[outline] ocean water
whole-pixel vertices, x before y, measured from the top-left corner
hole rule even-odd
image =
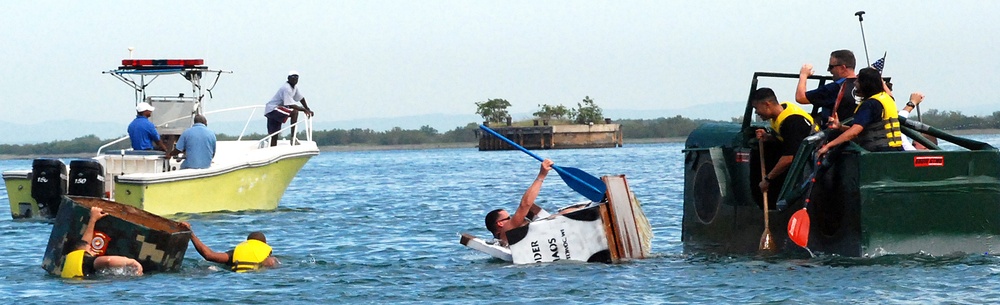
[[[198,236],[215,251],[226,251],[244,239],[250,231],[264,231],[282,267],[257,273],[235,274],[203,260],[190,246],[181,271],[136,277],[104,276],[87,280],[65,280],[48,275],[39,267],[51,228],[49,224],[0,219],[0,304],[86,303],[195,304],[438,303],[562,304],[567,303],[638,303],[643,304],[716,303],[995,303],[1000,300],[1000,257],[975,254],[935,257],[916,254],[863,259],[822,256],[810,259],[781,259],[684,253],[680,243],[683,189],[683,143],[627,145],[623,148],[537,151],[561,165],[576,167],[594,175],[625,174],[653,227],[653,258],[620,264],[557,263],[513,266],[459,245],[459,231],[487,237],[482,221],[486,212],[500,206],[512,210],[536,174],[540,163],[519,151],[479,152],[474,149],[445,149],[345,152],[326,152],[310,160],[290,185],[277,211],[169,216],[192,223]],[[537,204],[551,210],[583,199],[552,173],[545,183]],[[1,160],[0,170],[30,168],[31,160]],[[1000,146],[999,135],[970,136]],[[0,201],[7,203],[6,190],[0,187]]]

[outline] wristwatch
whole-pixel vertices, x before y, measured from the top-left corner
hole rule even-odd
[[[766,174],[763,179],[763,180],[768,182],[769,184],[772,181]]]
[[[916,106],[912,101],[908,101],[905,105],[911,107],[916,107]]]

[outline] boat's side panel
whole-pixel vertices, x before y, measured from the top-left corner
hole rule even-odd
[[[892,253],[911,253],[922,252],[935,255],[951,254],[955,252],[976,253],[992,253],[1000,250],[1000,244],[995,240],[1000,234],[1000,153],[993,151],[929,151],[916,153],[876,153],[866,154],[861,157],[861,173],[862,223],[865,256]]]
[[[158,215],[167,215],[179,213],[198,213],[220,211],[266,210],[276,209],[279,202],[290,182],[311,156],[310,155],[285,159],[255,167],[248,167],[218,175],[199,178],[146,184],[115,182],[115,201],[140,208]]]
[[[737,153],[749,154],[748,149],[729,150],[721,148],[711,148],[702,150],[687,150],[685,160],[685,184],[682,238],[687,252],[752,253],[757,250],[760,237],[764,230],[763,211],[751,197],[749,187],[750,163],[734,161]],[[780,229],[782,217],[771,216],[772,231],[776,240],[783,242],[785,238]]]
[[[31,197],[31,181],[29,177],[31,171],[8,171],[3,173],[7,194],[9,199],[11,215],[13,219],[31,218],[37,218],[41,219],[46,218],[41,215],[36,201]]]
[[[565,214],[555,215],[550,218],[533,222],[521,227],[515,228],[506,232],[513,263],[518,264],[523,264],[560,261],[565,260],[587,262],[613,262],[608,248],[609,244],[604,226],[603,217],[600,206],[594,206]]]
[[[839,153],[833,152],[829,160],[830,165],[820,170],[809,190],[809,195],[810,202],[807,209],[811,222],[808,246],[814,252],[853,257],[861,256],[862,252],[861,237],[859,179],[859,160],[860,155],[856,152]],[[804,207],[804,198],[797,200],[790,211],[795,211]],[[812,170],[812,165],[806,169]]]

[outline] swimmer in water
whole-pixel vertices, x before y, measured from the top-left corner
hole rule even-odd
[[[277,266],[281,263],[272,255],[272,249],[267,243],[265,235],[260,232],[254,232],[250,233],[246,240],[238,245],[233,249],[227,252],[216,252],[200,241],[191,228],[190,224],[186,222],[181,222],[181,227],[191,231],[191,240],[199,254],[208,261],[227,265],[231,271],[242,272],[257,270],[263,268],[272,268]]]
[[[62,267],[61,278],[75,278],[91,276],[97,272],[114,269],[135,269],[135,275],[143,275],[143,266],[134,259],[122,256],[107,255],[99,256],[90,244],[93,239],[95,222],[108,214],[98,207],[91,207],[90,219],[86,227],[85,232],[81,239],[71,240],[67,240],[64,244],[63,248],[65,260]],[[125,274],[133,274],[130,271]]]

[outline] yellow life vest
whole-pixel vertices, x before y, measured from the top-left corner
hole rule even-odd
[[[64,278],[84,277],[83,266],[83,261],[86,250],[80,249],[82,250],[76,250],[66,255],[64,261],[62,268],[61,277]]]
[[[816,132],[820,130],[815,123],[811,115],[795,104],[788,102],[781,102],[780,104],[784,109],[778,116],[776,119],[771,120],[770,125],[775,132],[779,141],[784,141],[780,128],[782,123],[791,116],[798,115],[806,119],[811,128],[812,132]]]
[[[864,127],[863,131],[859,134],[855,140],[862,147],[870,151],[897,151],[902,149],[902,136],[896,105],[893,99],[885,92],[881,92],[868,98],[874,99],[881,104],[883,111],[880,121],[873,122]],[[861,103],[856,107],[855,112],[860,109]]]
[[[232,259],[232,270],[238,272],[245,272],[259,269],[261,263],[272,253],[272,248],[265,243],[258,240],[250,239],[241,243],[235,247]]]

